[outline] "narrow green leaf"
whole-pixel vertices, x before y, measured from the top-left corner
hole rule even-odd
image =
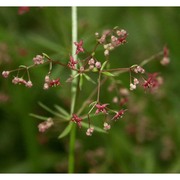
[[[43,53],[41,54],[48,59],[50,59],[50,58],[47,54]]]
[[[19,65],[19,68],[27,68],[27,66],[23,65]]]
[[[90,107],[96,104],[97,102],[98,101],[93,101],[90,105],[89,103],[89,107]]]
[[[31,113],[29,115],[32,117],[42,120],[46,121],[49,117],[42,116]]]
[[[131,68],[135,68],[139,65],[135,64],[130,67]]]
[[[44,109],[54,115],[63,119],[68,120],[70,120],[68,118],[54,111],[42,103],[40,101],[38,104]]]
[[[80,75],[79,87],[81,91],[82,89],[83,81],[83,77],[81,73]]]
[[[63,131],[58,137],[59,139],[64,137],[69,134],[72,127],[73,123],[70,122],[68,125],[67,127],[66,125],[66,127]]]
[[[70,117],[70,114],[64,109],[58,105],[55,104],[54,107],[61,113],[65,116]]]
[[[93,126],[95,131],[102,133],[108,133],[106,131],[101,128],[97,127],[98,126]],[[89,124],[85,122],[80,123],[82,124],[82,127],[89,128]]]
[[[106,65],[107,63],[107,61],[105,61],[102,65],[100,70],[102,71]]]
[[[40,45],[46,48],[59,53],[60,52],[61,52],[65,51],[64,47],[60,45],[59,44],[54,42],[47,38],[44,38],[43,36],[32,34],[34,35],[29,36],[30,40],[31,40]]]
[[[103,72],[101,73],[107,76],[114,77],[115,75],[109,72]]]
[[[86,79],[94,84],[96,84],[96,82],[94,81],[92,81],[94,80],[87,75],[88,74],[83,74]]]

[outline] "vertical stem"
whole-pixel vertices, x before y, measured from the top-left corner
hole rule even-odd
[[[70,133],[69,151],[68,169],[69,174],[74,172],[74,159],[75,155],[74,154],[75,145],[76,131],[76,127],[74,123]],[[77,42],[77,7],[72,7],[71,12],[72,10],[72,57],[73,55],[74,59],[77,59],[76,50],[75,45],[74,47],[74,42]],[[77,90],[77,78],[76,78],[72,81],[71,94],[71,116],[74,112],[76,100]],[[71,74],[73,75],[71,76],[75,76],[77,72],[72,70]]]

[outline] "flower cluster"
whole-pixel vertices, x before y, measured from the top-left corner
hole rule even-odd
[[[33,58],[33,61],[35,65],[43,64],[44,63],[44,59],[43,56],[39,55],[37,55],[37,56]]]
[[[84,48],[82,47],[83,45],[83,40],[80,40],[79,44],[78,42],[74,42],[75,46],[76,44],[77,49],[76,50],[76,54],[79,54],[80,52],[84,52]]]
[[[81,124],[82,118],[78,117],[75,113],[74,115],[73,113],[71,121],[72,121],[76,123],[77,123],[77,124],[80,129],[82,125]]]
[[[78,62],[74,60],[75,59],[71,56],[70,55],[70,60],[68,64],[68,67],[72,69],[75,69],[75,66]]]
[[[46,90],[50,88],[51,87],[55,87],[61,85],[60,80],[60,78],[54,79],[50,79],[50,76],[48,75],[46,75],[44,81],[45,81],[44,84],[43,89]]]
[[[14,77],[12,81],[13,84],[17,84],[21,85],[22,84],[29,88],[31,88],[33,85],[31,81],[32,80],[29,80],[27,81],[22,78],[16,77]]]
[[[88,61],[89,69],[92,70],[96,67],[98,69],[102,68],[101,67],[101,62],[95,60],[95,59],[92,58]]]
[[[99,43],[104,45],[104,54],[105,56],[109,56],[109,52],[111,51],[115,48],[125,43],[126,43],[126,39],[128,35],[127,33],[124,29],[120,29],[116,27],[112,30],[108,30],[104,31],[101,37],[99,39],[99,33],[97,33],[95,34],[97,38]]]
[[[163,80],[159,77],[159,73],[149,73],[144,69],[144,65],[151,61],[151,60],[156,59],[159,55],[163,55],[163,59],[159,62],[163,65],[167,65],[169,62],[169,49],[165,46],[162,52],[158,53],[158,56],[155,55],[150,58],[145,60],[139,65],[133,65],[127,68],[123,68],[119,67],[112,69],[109,68],[110,59],[109,55],[112,50],[126,43],[128,34],[126,30],[116,27],[111,30],[106,30],[100,36],[99,33],[95,33],[97,42],[96,42],[95,46],[91,52],[86,51],[83,45],[84,43],[82,39],[78,42],[73,42],[76,49],[76,55],[83,53],[84,59],[74,59],[74,55],[70,55],[68,60],[66,64],[61,63],[63,62],[53,60],[47,55],[43,53],[42,55],[36,55],[32,60],[33,64],[29,66],[20,65],[18,69],[7,71],[3,71],[2,76],[7,79],[11,73],[17,72],[17,73],[12,80],[12,84],[20,84],[24,85],[29,88],[34,85],[30,79],[30,74],[29,69],[41,65],[48,65],[49,67],[48,71],[44,79],[43,89],[46,90],[53,87],[61,86],[60,77],[55,78],[51,78],[54,65],[59,65],[72,71],[76,72],[68,78],[67,82],[72,82],[76,78],[78,78],[77,85],[81,91],[83,85],[84,79],[95,84],[94,90],[86,100],[82,107],[78,113],[73,113],[70,119],[71,122],[76,123],[79,128],[83,126],[88,127],[86,134],[88,136],[92,136],[93,132],[98,129],[92,123],[91,118],[95,116],[104,116],[104,119],[102,127],[102,131],[107,131],[111,129],[111,123],[113,123],[124,116],[125,112],[127,109],[129,98],[129,93],[137,88],[137,86],[142,86],[145,90],[148,89],[152,92],[152,90],[157,89],[161,84]],[[117,106],[116,110],[111,109],[111,103],[102,103],[101,90],[102,92],[102,84],[109,78],[110,80],[110,85],[108,88],[109,93],[112,94],[114,90],[116,94],[112,99],[112,101],[116,107]],[[125,87],[122,84],[119,80],[119,74],[129,72],[130,79],[129,90]],[[50,128],[54,123],[50,117],[49,119],[38,125],[39,131],[43,132]],[[99,60],[96,55],[96,51],[98,47],[103,47],[104,63],[103,58]],[[91,103],[89,106],[90,110],[87,112],[85,112],[85,116],[81,116],[81,113],[85,111],[90,101]],[[90,76],[90,74],[95,73],[98,75],[96,80],[92,79],[96,76]],[[88,118],[88,122],[83,122]]]

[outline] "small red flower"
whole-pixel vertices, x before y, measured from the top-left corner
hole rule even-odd
[[[49,87],[55,87],[61,85],[60,80],[60,78],[56,78],[58,79],[50,80],[49,85]]]
[[[164,46],[163,52],[164,56],[164,57],[168,57],[169,55],[169,48],[168,50],[167,46]]]
[[[112,120],[116,120],[120,118],[122,118],[123,115],[126,110],[122,109],[120,111],[116,113],[116,114],[112,119]]]
[[[152,74],[148,74],[148,79],[143,83],[143,87],[146,89],[147,88],[155,88],[159,87],[159,83],[157,79],[157,77],[158,73],[154,73]]]
[[[72,69],[75,69],[75,65],[77,64],[77,60],[76,62],[72,56],[70,56],[70,60],[68,64],[68,67]]]
[[[31,9],[28,7],[19,7],[18,12],[19,15],[21,15],[29,11]]]
[[[72,120],[70,121],[72,121],[76,123],[77,123],[77,124],[80,129],[82,125],[81,124],[82,118],[79,117],[75,114],[72,115]]]
[[[106,107],[108,104],[104,104],[100,105],[101,104],[96,104],[96,106],[97,110],[96,110],[95,114],[97,114],[101,112],[107,114]]]
[[[80,40],[79,44],[78,42],[74,42],[74,44],[77,46],[76,53],[77,54],[81,53],[79,52],[84,52],[84,48],[82,47],[83,43],[83,40]]]

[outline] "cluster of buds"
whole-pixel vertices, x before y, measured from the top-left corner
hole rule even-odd
[[[112,30],[106,30],[98,40],[99,43],[104,45],[104,54],[105,56],[109,56],[109,51],[113,50],[114,48],[119,46],[125,43],[126,43],[126,39],[128,35],[126,31],[123,29],[118,29],[117,27]],[[97,34],[99,33],[96,33],[97,38],[98,38]],[[109,39],[110,36],[110,41]]]
[[[93,58],[92,58],[88,61],[89,69],[92,70],[96,67],[98,69],[102,68],[101,67],[101,62],[93,60],[95,59]]]
[[[169,55],[169,51],[167,47],[165,45],[163,52],[164,55],[161,61],[160,62],[161,64],[165,66],[165,65],[169,64],[170,60]]]
[[[130,83],[130,89],[131,91],[135,89],[136,89],[136,85],[139,84],[139,80],[136,78],[134,78],[133,81],[135,83]]]
[[[33,61],[35,65],[39,65],[44,63],[44,57],[40,55],[35,55],[37,56],[33,58]]]
[[[27,81],[22,78],[14,77],[12,81],[13,84],[17,84],[21,85],[22,84],[29,88],[31,88],[33,85],[31,81],[29,80]]]
[[[94,133],[94,129],[95,128],[91,127],[87,129],[86,134],[88,136],[92,136],[93,131]]]
[[[132,70],[136,73],[139,73],[144,74],[145,72],[145,71],[141,66],[137,66]]]
[[[61,85],[60,80],[60,78],[54,79],[50,79],[49,75],[46,75],[44,80],[45,80],[43,88],[45,90],[49,89],[51,87],[55,87]]]
[[[47,120],[43,122],[38,125],[39,132],[44,132],[52,126],[54,125],[54,123],[52,119],[53,118],[48,118]]]

